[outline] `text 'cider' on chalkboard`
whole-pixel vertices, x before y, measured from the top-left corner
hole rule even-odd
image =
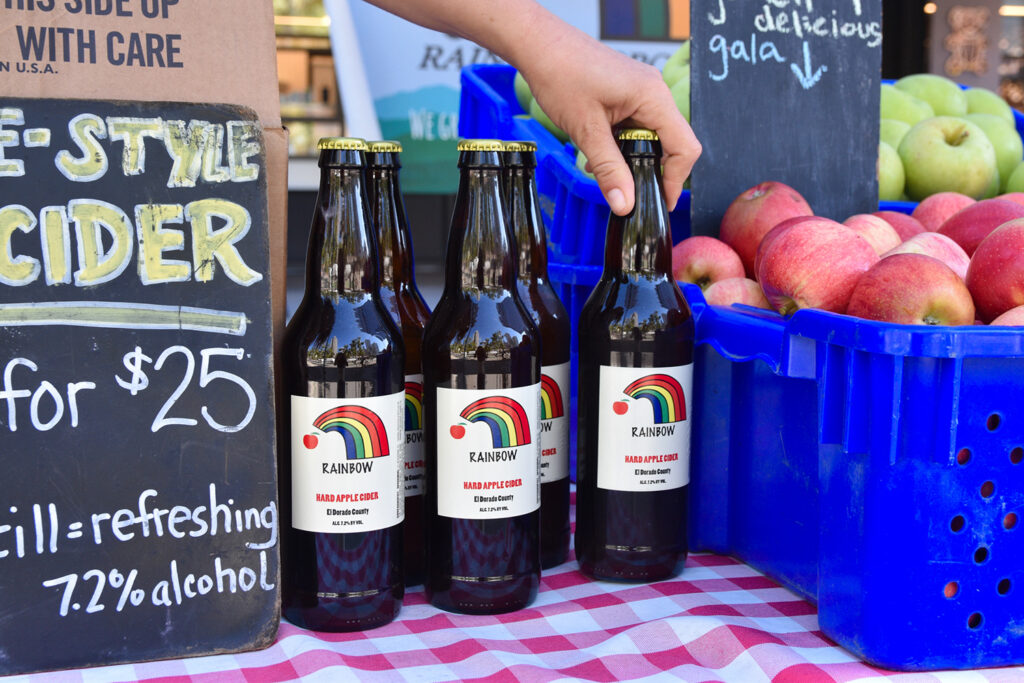
[[[692,227],[694,234],[714,234],[728,204],[743,191],[765,180],[781,181],[800,191],[817,214],[837,219],[877,209],[876,167],[882,27],[881,0],[693,0],[691,7],[692,44],[691,105],[693,127],[705,150],[693,174]]]
[[[272,642],[277,622],[277,524],[272,383],[266,160],[261,127],[252,111],[230,106],[7,98],[0,105],[0,577],[0,674],[252,649]]]

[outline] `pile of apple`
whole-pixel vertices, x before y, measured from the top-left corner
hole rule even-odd
[[[1024,143],[1016,130],[1013,110],[996,92],[981,88],[962,89],[953,81],[935,74],[915,74],[881,86],[879,159],[878,165],[879,199],[919,201],[936,193],[952,191],[977,199],[994,197],[1001,192],[1024,191]]]
[[[1024,325],[1024,194],[1014,193],[979,201],[962,193],[941,192],[924,199],[910,215],[888,211],[853,215],[841,223],[816,215],[798,191],[780,182],[769,181],[744,191],[729,205],[720,225],[720,239],[698,235],[683,240],[673,248],[673,274],[678,281],[700,285],[708,304],[726,306],[736,303],[772,309],[787,315],[805,307],[890,323],[958,326],[985,323],[997,325]]]

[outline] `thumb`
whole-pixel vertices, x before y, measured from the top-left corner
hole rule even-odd
[[[614,139],[611,128],[606,121],[602,120],[596,125],[587,127],[584,133],[579,136],[577,143],[587,159],[587,166],[594,175],[597,182],[612,211],[619,215],[626,215],[632,210],[634,202],[634,179]]]

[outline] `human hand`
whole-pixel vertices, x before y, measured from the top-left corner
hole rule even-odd
[[[674,208],[685,182],[702,148],[676,105],[658,70],[622,55],[556,17],[533,0],[496,0],[469,2],[462,0],[368,0],[374,4],[424,26],[469,38],[498,54],[521,71],[539,105],[558,127],[567,132],[588,159],[588,165],[613,211],[622,216],[633,210],[635,184],[611,131],[618,124],[655,129],[662,143],[665,197],[669,208]]]
[[[676,105],[668,88],[657,69],[620,54],[586,35],[575,31],[563,33],[550,49],[527,54],[520,59],[519,67],[543,111],[574,140],[588,160],[587,169],[592,172],[613,212],[623,216],[632,210],[634,202],[634,181],[613,136],[612,127],[621,124],[653,129],[659,134],[663,152],[665,199],[670,210],[675,207],[684,183],[701,152],[701,146]]]

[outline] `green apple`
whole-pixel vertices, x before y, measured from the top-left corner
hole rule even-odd
[[[883,201],[896,201],[902,196],[905,185],[905,174],[902,162],[898,153],[891,145],[881,141],[879,145],[879,156],[876,169],[878,181],[879,199]]]
[[[670,91],[679,110],[687,121],[690,122],[690,80],[688,77],[679,80],[675,84],[671,86]]]
[[[1005,192],[1009,193],[1016,192],[1024,192],[1024,161],[1016,167],[1007,180]]]
[[[682,78],[689,78],[690,50],[690,44],[688,40],[683,42],[679,48],[667,59],[662,68],[662,74],[665,81],[670,87]]]
[[[960,116],[966,114],[968,109],[966,93],[953,81],[938,74],[912,74],[896,81],[894,85],[896,89],[903,91],[929,103],[937,116]]]
[[[998,170],[981,199],[988,199],[996,197],[999,193],[1001,185],[1000,177],[998,172]]]
[[[529,114],[540,123],[559,140],[564,143],[569,141],[569,136],[555,124],[541,108],[535,99],[531,99],[529,106]]]
[[[689,64],[691,60],[691,45],[689,40],[684,40],[681,44],[677,51],[679,58],[686,63]]]
[[[882,84],[881,89],[880,116],[884,119],[892,119],[904,121],[911,126],[936,114],[928,103],[900,90],[889,84]]]
[[[966,94],[968,105],[968,113],[986,113],[999,116],[1012,126],[1016,125],[1013,111],[1007,102],[994,91],[978,87],[967,89]]]
[[[519,71],[517,71],[513,83],[515,95],[517,100],[524,111],[529,112],[530,108],[530,103],[533,99],[531,90],[525,79]]]
[[[880,140],[886,143],[892,147],[894,151],[898,148],[899,144],[906,133],[911,129],[911,125],[903,121],[895,119],[882,119],[880,123]]]
[[[909,130],[899,145],[898,152],[903,163],[906,177],[906,192],[911,199],[918,201],[932,194],[945,191],[955,191],[977,199],[989,192],[998,173],[995,149],[982,130],[975,124],[958,117],[937,116],[918,123]]]
[[[995,149],[999,173],[1003,186],[1024,156],[1024,144],[1015,128],[1000,117],[993,114],[977,113],[966,115],[964,118],[981,128]]]

